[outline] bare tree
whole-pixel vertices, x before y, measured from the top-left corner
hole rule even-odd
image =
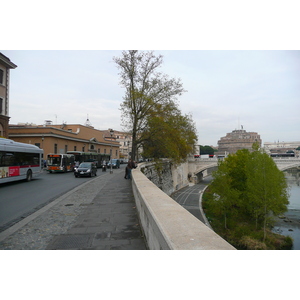
[[[123,113],[122,118],[122,124],[132,135],[132,158],[136,160],[137,150],[141,142],[139,139],[143,131],[147,125],[147,118],[156,105],[160,104],[165,105],[171,102],[176,104],[177,98],[185,91],[182,86],[181,79],[170,78],[165,74],[158,72],[158,68],[162,65],[163,59],[162,55],[155,56],[153,51],[146,51],[131,50],[122,52],[122,56],[113,58],[120,71],[121,82],[120,83],[125,89],[125,94],[121,108]]]

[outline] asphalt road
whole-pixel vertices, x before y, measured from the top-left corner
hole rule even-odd
[[[73,172],[65,173],[54,173],[50,174],[45,171],[42,175],[29,182],[21,181],[13,182],[0,185],[0,232],[8,228],[17,222],[26,217],[63,194],[91,179],[92,178],[75,178]],[[96,175],[100,176],[106,173],[99,168]],[[109,170],[105,171],[109,173]]]
[[[200,197],[200,193],[212,180],[212,176],[207,176],[209,177],[204,178],[202,182],[194,185],[192,186],[188,186],[178,191],[171,196],[174,200],[187,210],[197,218],[205,224],[205,220],[203,218],[201,213],[200,212],[199,203]]]

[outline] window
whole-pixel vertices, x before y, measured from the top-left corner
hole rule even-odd
[[[54,152],[56,155],[57,151],[57,144],[54,144]]]
[[[74,151],[77,151],[77,147],[75,145],[74,147]]]
[[[0,114],[2,114],[3,108],[3,100],[4,99],[0,98]]]
[[[0,152],[0,166],[2,167],[9,166],[13,166],[32,165],[38,165],[39,163],[39,154],[37,153],[31,153],[11,152]]]
[[[65,153],[67,153],[68,149],[68,145],[65,145]]]
[[[0,84],[4,85],[4,72],[1,68],[0,71]]]

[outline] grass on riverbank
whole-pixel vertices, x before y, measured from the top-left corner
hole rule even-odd
[[[256,229],[255,224],[244,221],[233,221],[228,220],[227,229],[224,226],[224,221],[221,215],[214,215],[209,209],[209,189],[203,194],[202,205],[207,218],[215,232],[236,248],[240,250],[288,250],[292,248],[293,242],[292,238],[277,234],[271,231],[271,228],[268,229],[265,240],[264,239],[264,233],[263,229]]]

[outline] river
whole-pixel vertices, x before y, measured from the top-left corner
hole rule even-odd
[[[290,188],[290,195],[289,200],[288,211],[284,214],[284,218],[279,219],[276,223],[273,229],[274,232],[287,236],[293,237],[293,246],[292,250],[300,250],[300,170],[296,168],[288,170],[284,172],[288,183]]]

